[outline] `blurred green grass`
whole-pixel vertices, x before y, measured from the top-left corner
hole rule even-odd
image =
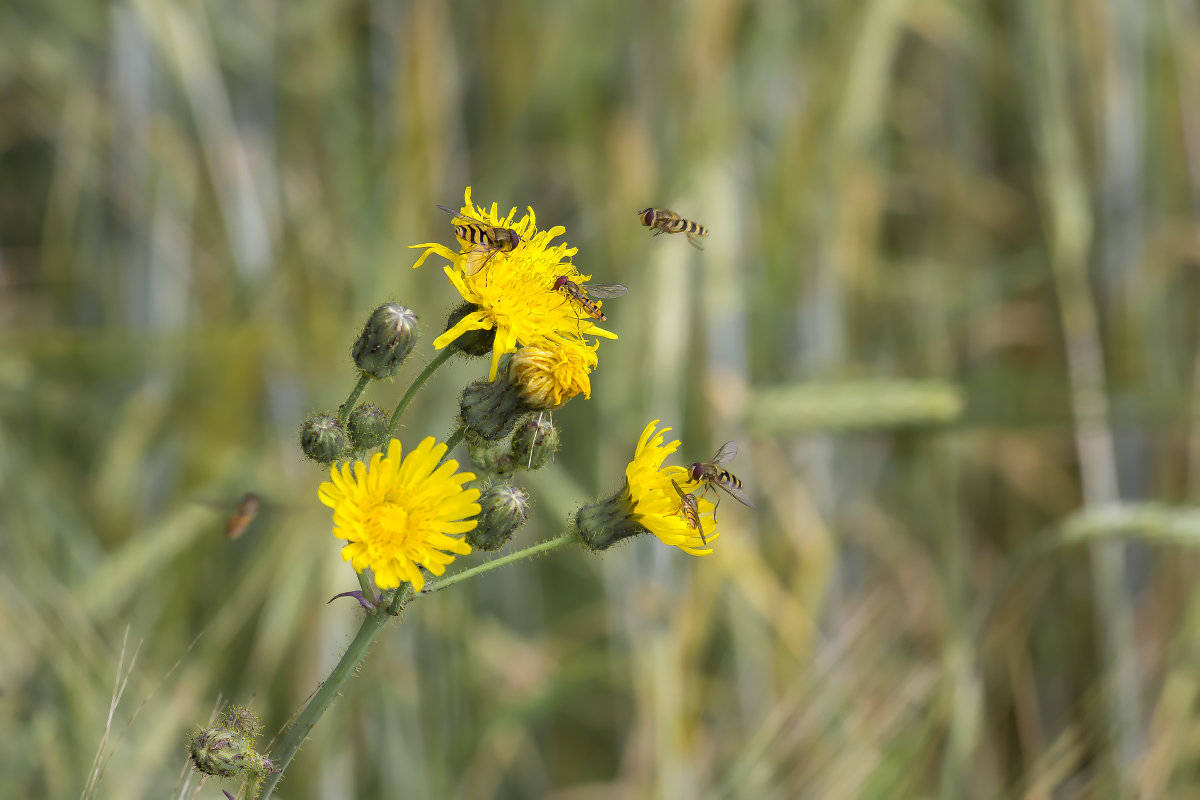
[[[329,3],[11,2],[0,8],[0,731],[0,797],[78,797],[108,726],[97,797],[183,796],[184,736],[222,701],[251,703],[277,731],[333,665],[357,624],[357,609],[324,600],[354,586],[315,494],[323,472],[300,459],[295,439],[303,415],[341,403],[354,379],[347,351],[367,312],[390,298],[418,309],[425,338],[395,383],[371,387],[366,400],[392,405],[423,364],[454,297],[436,266],[411,271],[414,243],[451,238],[436,203],[455,205],[469,183],[477,201],[536,209],[540,225],[564,224],[581,268],[632,290],[606,308],[621,339],[604,345],[591,397],[555,414],[565,442],[556,467],[528,479],[539,509],[522,542],[554,536],[580,502],[615,488],[643,424],[656,417],[677,429],[687,462],[739,438],[738,472],[759,502],[755,513],[724,503],[718,552],[698,561],[642,541],[597,559],[567,550],[419,601],[385,637],[287,774],[281,797],[537,797],[1186,797],[1195,794],[1197,598],[1189,539],[1107,510],[1111,502],[1172,504],[1184,520],[1200,491],[1197,352],[1200,34],[1193,6],[1168,0],[1070,4],[877,0],[861,3]],[[451,363],[417,399],[399,436],[406,444],[450,432],[457,389],[480,374],[480,363]],[[712,229],[703,254],[670,236],[650,239],[633,214],[645,205],[670,206]],[[244,539],[223,539],[224,512],[248,489],[270,502]],[[1116,552],[1066,546],[1106,518],[1133,544]],[[125,632],[129,683],[107,723]],[[995,610],[983,632],[971,627],[983,607]],[[1111,472],[1114,494],[1088,492]],[[913,388],[937,389],[929,406]]]

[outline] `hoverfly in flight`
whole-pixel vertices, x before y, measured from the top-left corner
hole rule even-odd
[[[572,281],[566,276],[558,276],[553,286],[554,290],[562,290],[585,310],[588,315],[601,321],[606,321],[607,317],[603,313],[598,304],[592,301],[588,296],[603,300],[622,296],[627,293],[628,288],[620,284],[578,284]]]
[[[497,252],[511,252],[521,243],[521,239],[515,230],[491,225],[468,214],[438,204],[437,208],[455,218],[454,231],[458,237],[470,243],[473,251],[487,253],[482,262],[471,267],[472,259],[468,259],[468,268],[464,270],[469,276],[478,273]]]
[[[753,509],[754,505],[744,490],[742,481],[721,466],[736,457],[738,447],[736,442],[731,441],[724,444],[708,462],[694,462],[690,467],[691,480],[705,482],[705,494],[711,484],[722,489],[744,505]]]
[[[254,492],[247,492],[241,497],[227,521],[225,533],[228,539],[237,539],[247,530],[258,514],[262,506],[262,498]]]
[[[679,485],[676,481],[672,480],[672,483],[676,491],[680,496],[682,504],[681,511],[690,528],[697,530],[701,538],[703,544],[707,546],[707,542],[699,515],[699,505],[698,500],[694,494],[688,493],[684,493]]]
[[[689,242],[698,249],[703,249],[699,241],[699,237],[707,237],[709,233],[708,229],[697,223],[683,218],[674,212],[668,209],[645,208],[637,212],[643,225],[655,230],[655,236],[665,233],[686,233]]]

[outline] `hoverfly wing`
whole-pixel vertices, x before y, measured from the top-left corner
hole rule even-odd
[[[620,284],[584,284],[581,288],[590,296],[599,299],[610,299],[622,296],[628,292],[628,288]]]
[[[442,205],[438,205],[435,207],[454,218],[460,220],[464,220],[486,228],[490,231],[494,226],[471,214],[456,210],[450,208]]]
[[[464,251],[464,253],[469,253],[463,270],[464,274],[469,276],[477,274],[485,267],[492,257],[498,251],[484,244],[475,245]]]
[[[743,488],[731,482],[723,481],[714,481],[715,485],[724,490],[734,498],[747,507],[754,508],[754,504],[750,499],[748,495]]]
[[[722,445],[710,461],[711,464],[718,467],[730,461],[735,458],[738,451],[738,446],[736,441],[730,441]]]

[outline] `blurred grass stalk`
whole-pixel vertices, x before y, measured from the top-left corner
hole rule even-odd
[[[1025,18],[1035,78],[1027,97],[1034,126],[1035,152],[1040,158],[1042,211],[1048,222],[1051,263],[1065,339],[1067,366],[1075,424],[1075,440],[1085,510],[1118,503],[1119,493],[1115,448],[1109,422],[1105,369],[1099,331],[1097,310],[1087,271],[1089,248],[1109,244],[1094,238],[1094,226],[1078,148],[1068,115],[1067,68],[1060,15],[1065,12],[1054,3],[1025,3]],[[1089,550],[1094,576],[1095,624],[1102,642],[1101,663],[1107,683],[1105,698],[1116,778],[1123,796],[1130,796],[1136,784],[1135,765],[1144,748],[1130,590],[1125,580],[1126,552],[1123,542],[1091,543]]]
[[[900,427],[943,424],[956,420],[964,405],[963,393],[959,387],[947,380],[888,380],[818,381],[764,389],[756,392],[746,411],[746,426],[759,435],[775,436],[810,431],[893,429]]]

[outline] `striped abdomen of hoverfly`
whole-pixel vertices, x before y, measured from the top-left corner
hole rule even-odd
[[[654,230],[656,236],[665,233],[686,233],[690,243],[700,249],[699,237],[707,237],[709,233],[707,228],[693,221],[685,219],[669,209],[661,209],[647,208],[638,212],[643,225]]]
[[[516,248],[521,242],[520,237],[514,229],[493,226],[463,213],[439,205],[438,208],[458,220],[454,225],[454,229],[457,236],[473,245],[486,247],[499,252],[508,252]]]
[[[579,285],[565,276],[558,276],[553,286],[553,290],[561,290],[582,307],[588,315],[601,321],[606,321],[607,318],[596,303],[587,296],[589,293],[600,299],[609,299],[623,295],[629,290],[625,286],[618,284],[589,284]]]

